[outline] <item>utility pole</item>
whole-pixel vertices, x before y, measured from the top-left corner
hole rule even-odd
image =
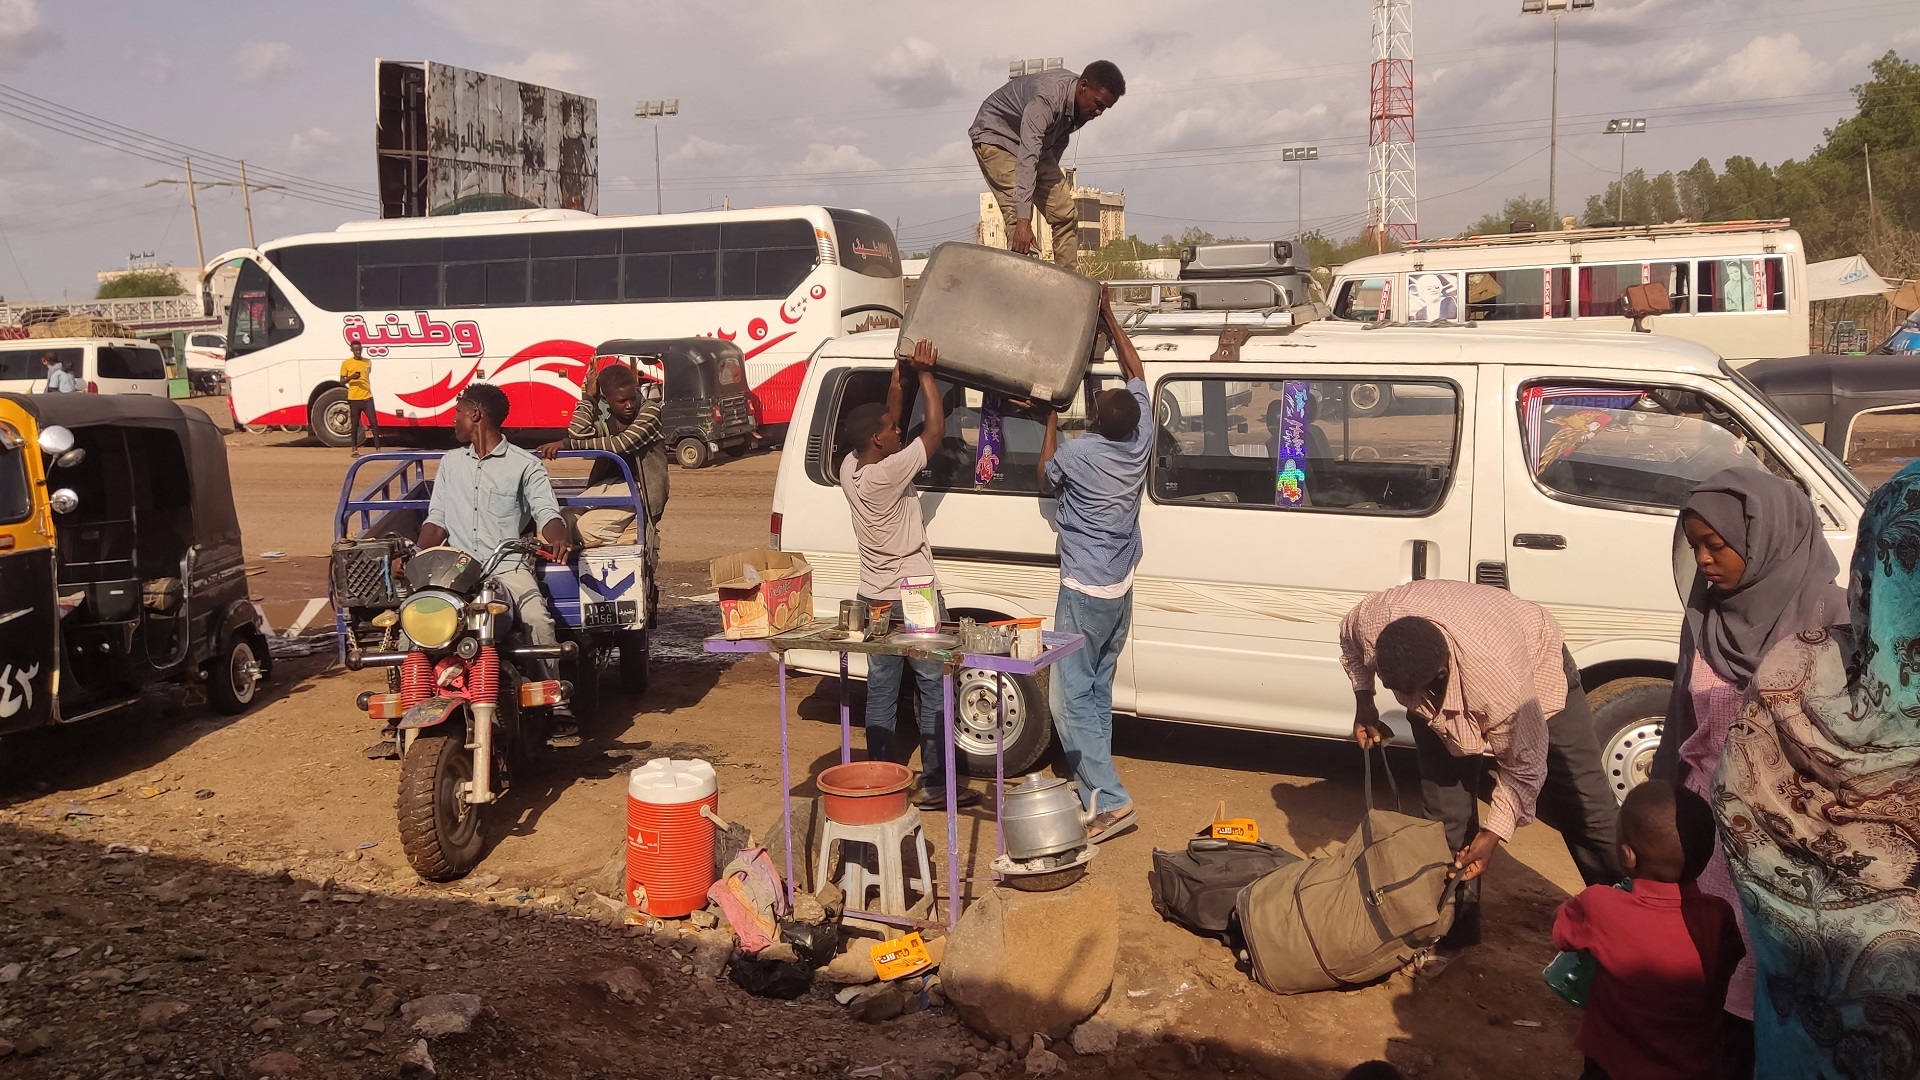
[[[198,213],[190,156],[185,156],[184,161],[186,178],[185,182],[191,209],[196,243],[197,269],[204,269],[206,262],[200,220]]]
[[[1877,211],[1874,196],[1871,168],[1870,145],[1863,143],[1863,154],[1865,158],[1865,166],[1867,193],[1869,200],[1869,235],[1870,243],[1877,243]]]
[[[245,163],[243,159],[238,161],[240,182],[243,199],[243,209],[246,222],[249,248],[257,247],[251,214],[250,199],[250,189],[247,180]],[[201,266],[204,268],[204,259]]]
[[[1304,234],[1304,211],[1303,188],[1304,164],[1309,161],[1316,161],[1318,157],[1318,146],[1302,146],[1283,148],[1282,160],[1296,163],[1297,209],[1296,238]]]
[[[1522,14],[1551,14],[1553,23],[1552,38],[1552,67],[1550,103],[1549,190],[1548,198],[1549,215],[1552,219],[1552,231],[1559,231],[1562,227],[1557,208],[1557,115],[1559,26],[1561,14],[1567,10],[1592,10],[1596,0],[1521,0]]]
[[[656,214],[662,214],[663,208],[661,173],[661,156],[659,138],[659,126],[661,118],[679,114],[679,99],[653,99],[637,103],[634,112],[635,117],[653,120],[656,175]]]
[[[1627,135],[1646,132],[1646,118],[1619,118],[1607,121],[1606,133],[1622,135],[1619,178],[1616,194],[1616,222],[1624,220],[1624,185],[1626,157]]]

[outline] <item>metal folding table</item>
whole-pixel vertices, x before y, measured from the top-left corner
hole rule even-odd
[[[1005,676],[1038,674],[1084,646],[1084,638],[1077,634],[1043,632],[1043,651],[1033,659],[965,653],[956,648],[933,648],[896,637],[880,641],[848,640],[848,632],[829,628],[811,627],[765,638],[732,640],[717,635],[704,640],[706,652],[732,654],[766,653],[774,656],[778,676],[781,747],[782,819],[786,841],[785,872],[790,903],[795,891],[791,813],[790,750],[785,653],[796,651],[830,652],[839,654],[841,763],[851,762],[851,721],[848,690],[848,656],[853,653],[937,660],[943,665],[943,725],[945,773],[949,928],[957,922],[963,904],[959,867],[956,765],[957,749],[954,745],[954,675],[957,668],[974,668],[996,672],[996,716],[994,813],[998,835],[1004,769]],[[846,915],[912,926],[913,921],[879,913],[848,911]]]

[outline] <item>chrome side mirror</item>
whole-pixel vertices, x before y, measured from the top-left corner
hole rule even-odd
[[[63,488],[55,491],[49,496],[49,503],[53,511],[58,514],[67,514],[78,508],[79,498],[72,489]]]
[[[49,455],[58,456],[73,448],[75,441],[73,434],[70,430],[58,425],[50,425],[41,430],[38,441],[39,448]]]
[[[73,467],[82,463],[86,457],[86,451],[82,448],[75,447],[60,454],[54,458],[53,463],[54,467]]]

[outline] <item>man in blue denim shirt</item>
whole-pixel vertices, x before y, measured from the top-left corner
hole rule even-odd
[[[1140,358],[1103,292],[1099,314],[1127,381],[1124,389],[1107,389],[1094,397],[1087,433],[1059,448],[1057,414],[1049,412],[1039,460],[1042,489],[1056,494],[1062,583],[1056,607],[1055,630],[1083,635],[1087,645],[1062,659],[1051,671],[1051,708],[1066,757],[1090,814],[1088,838],[1099,843],[1136,826],[1135,808],[1112,762],[1112,687],[1118,660],[1130,631],[1133,575],[1142,553],[1139,514],[1153,440],[1152,414]]]

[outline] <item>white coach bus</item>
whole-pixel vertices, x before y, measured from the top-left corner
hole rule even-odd
[[[226,365],[235,423],[251,426],[303,426],[328,445],[346,445],[352,423],[337,369],[354,341],[364,344],[381,425],[398,427],[450,426],[454,397],[472,380],[492,381],[508,393],[513,428],[564,428],[596,346],[611,339],[719,336],[741,347],[762,430],[785,428],[810,355],[824,340],[856,330],[898,326],[904,306],[900,261],[891,227],[865,212],[818,206],[787,206],[690,214],[598,216],[577,211],[541,209],[346,223],[329,233],[294,236],[221,255],[206,270],[240,263],[228,320]]]

